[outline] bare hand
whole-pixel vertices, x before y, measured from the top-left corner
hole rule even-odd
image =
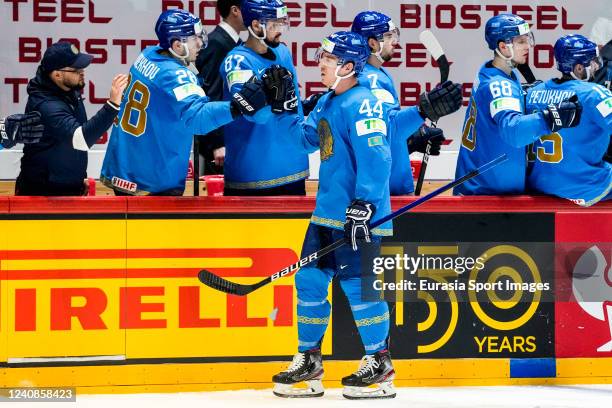
[[[109,101],[116,105],[120,105],[123,93],[128,83],[128,76],[124,74],[119,74],[114,77],[111,86],[110,96]]]
[[[213,149],[213,154],[214,162],[217,166],[221,167],[223,166],[226,152],[225,147],[221,147],[214,150]]]

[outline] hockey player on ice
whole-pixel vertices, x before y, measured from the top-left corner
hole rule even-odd
[[[447,81],[431,91],[420,96],[420,103],[439,99],[444,102],[439,104],[441,111],[425,111],[421,105],[401,109],[398,96],[391,76],[382,64],[391,60],[395,46],[399,41],[399,30],[388,15],[374,11],[363,11],[354,18],[351,30],[363,36],[368,43],[371,53],[363,71],[359,76],[359,84],[371,90],[374,95],[389,106],[389,140],[392,157],[390,188],[391,195],[413,194],[414,184],[409,154],[413,152],[424,153],[428,140],[432,143],[430,155],[440,155],[440,146],[445,139],[442,130],[434,127],[422,126],[426,117],[435,122],[441,117],[457,111],[461,106],[462,98],[461,85]]]
[[[381,235],[392,235],[392,223],[388,222],[370,231],[369,223],[390,213],[389,180],[391,159],[387,136],[387,107],[366,88],[358,85],[358,78],[370,53],[366,42],[361,35],[350,32],[338,32],[324,39],[317,55],[322,81],[331,91],[322,96],[306,121],[294,121],[291,125],[300,131],[300,138],[278,136],[283,142],[296,144],[308,153],[320,149],[321,162],[316,206],[303,244],[302,255],[310,254],[343,237],[349,240],[349,244],[322,258],[314,265],[300,269],[295,277],[298,300],[297,306],[298,324],[298,351],[288,369],[273,377],[275,395],[286,397],[307,397],[322,396],[324,391],[321,382],[323,375],[322,357],[320,348],[329,320],[331,306],[327,299],[329,283],[336,277],[349,301],[365,352],[360,368],[353,374],[343,378],[344,396],[348,398],[393,398],[395,394],[392,383],[394,372],[388,349],[389,313],[387,303],[382,301],[366,301],[362,292],[362,279],[367,280],[370,276],[361,276],[360,253],[378,255]],[[308,388],[297,388],[293,386],[306,381]]]
[[[526,63],[529,51],[535,42],[528,23],[520,17],[512,14],[500,14],[488,20],[485,29],[485,38],[489,48],[494,52],[493,60],[486,62],[480,69],[473,86],[472,94],[463,126],[462,141],[459,153],[455,177],[459,178],[485,163],[503,154],[507,154],[508,160],[491,170],[460,185],[453,190],[455,195],[477,195],[524,194],[527,163],[525,148],[540,137],[556,132],[562,128],[574,127],[578,124],[580,116],[580,102],[564,100],[542,108],[539,112],[524,114],[524,103],[522,91],[515,66]]]
[[[119,195],[183,195],[193,134],[205,134],[243,115],[253,115],[266,105],[266,97],[260,84],[252,82],[238,93],[233,94],[230,102],[210,102],[202,90],[194,73],[188,68],[195,60],[200,49],[207,44],[206,35],[199,18],[184,10],[173,9],[162,12],[154,26],[160,45],[148,47],[141,53],[130,69],[130,81],[124,95],[116,122],[113,126],[101,173],[101,180]]]
[[[227,101],[234,93],[240,91],[249,78],[254,75],[260,77],[265,70],[273,65],[283,68],[293,79],[295,93],[290,101],[278,104],[271,101],[272,111],[279,114],[274,114],[267,109],[259,114],[255,122],[241,118],[225,127],[225,133],[232,136],[226,138],[226,156],[224,167],[226,195],[305,195],[305,180],[309,174],[308,156],[291,145],[283,144],[277,135],[291,131],[284,124],[284,117],[289,116],[296,121],[303,119],[302,106],[298,101],[299,97],[297,78],[290,51],[281,41],[282,34],[290,28],[286,5],[280,0],[242,0],[241,11],[245,25],[249,32],[248,41],[230,51],[220,68],[220,74],[223,80],[224,97]]]
[[[553,104],[576,95],[582,106],[580,122],[576,127],[560,129],[553,133],[540,138],[534,143],[532,152],[534,163],[527,180],[528,186],[533,190],[571,200],[582,206],[590,206],[600,201],[612,199],[612,165],[603,160],[612,130],[612,91],[591,81],[594,72],[601,68],[602,62],[599,56],[597,45],[581,35],[566,35],[557,40],[554,47],[555,60],[562,75],[557,79],[552,79],[530,88],[526,100],[528,112],[546,109],[549,104]]]

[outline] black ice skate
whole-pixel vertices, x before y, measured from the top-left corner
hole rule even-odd
[[[390,355],[387,350],[383,350],[371,355],[367,355],[362,358],[359,370],[353,374],[342,379],[342,384],[344,385],[343,396],[349,399],[388,398],[393,398],[397,395],[392,383],[395,373],[391,362]]]
[[[322,358],[320,350],[310,350],[303,353],[299,353],[295,355],[292,362],[287,370],[273,376],[273,381],[275,385],[273,391],[274,395],[287,398],[298,397],[318,397],[323,396],[324,392],[321,380],[323,373]],[[303,382],[306,384],[306,388],[297,388],[293,386]]]

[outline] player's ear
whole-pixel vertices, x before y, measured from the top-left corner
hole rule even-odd
[[[180,55],[183,51],[181,46],[180,45],[180,41],[177,39],[171,41],[171,48],[176,52]]]
[[[379,46],[380,46],[379,41],[372,37],[371,36],[368,40],[368,44],[372,52],[376,52]]]
[[[585,67],[581,64],[576,64],[573,69],[573,71],[574,75],[578,78],[583,78],[585,70]]]
[[[347,62],[347,63],[343,65],[339,73],[341,75],[339,76],[344,76],[348,74],[354,70],[354,63],[352,62]]]
[[[508,57],[510,56],[510,52],[508,46],[505,41],[502,41],[498,42],[498,48],[501,53],[505,56]]]
[[[253,29],[254,32],[258,33],[263,29],[262,24],[258,21],[260,20],[253,20],[252,24],[251,25]]]

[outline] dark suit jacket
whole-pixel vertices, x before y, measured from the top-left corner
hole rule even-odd
[[[195,64],[199,72],[199,76],[203,81],[202,87],[211,101],[219,101],[223,100],[223,81],[219,74],[219,69],[224,60],[227,55],[237,44],[229,34],[222,28],[218,26],[208,35],[209,42],[207,48],[200,52]],[[201,145],[204,150],[212,150],[224,146],[223,133],[223,128],[221,127],[201,139]]]

